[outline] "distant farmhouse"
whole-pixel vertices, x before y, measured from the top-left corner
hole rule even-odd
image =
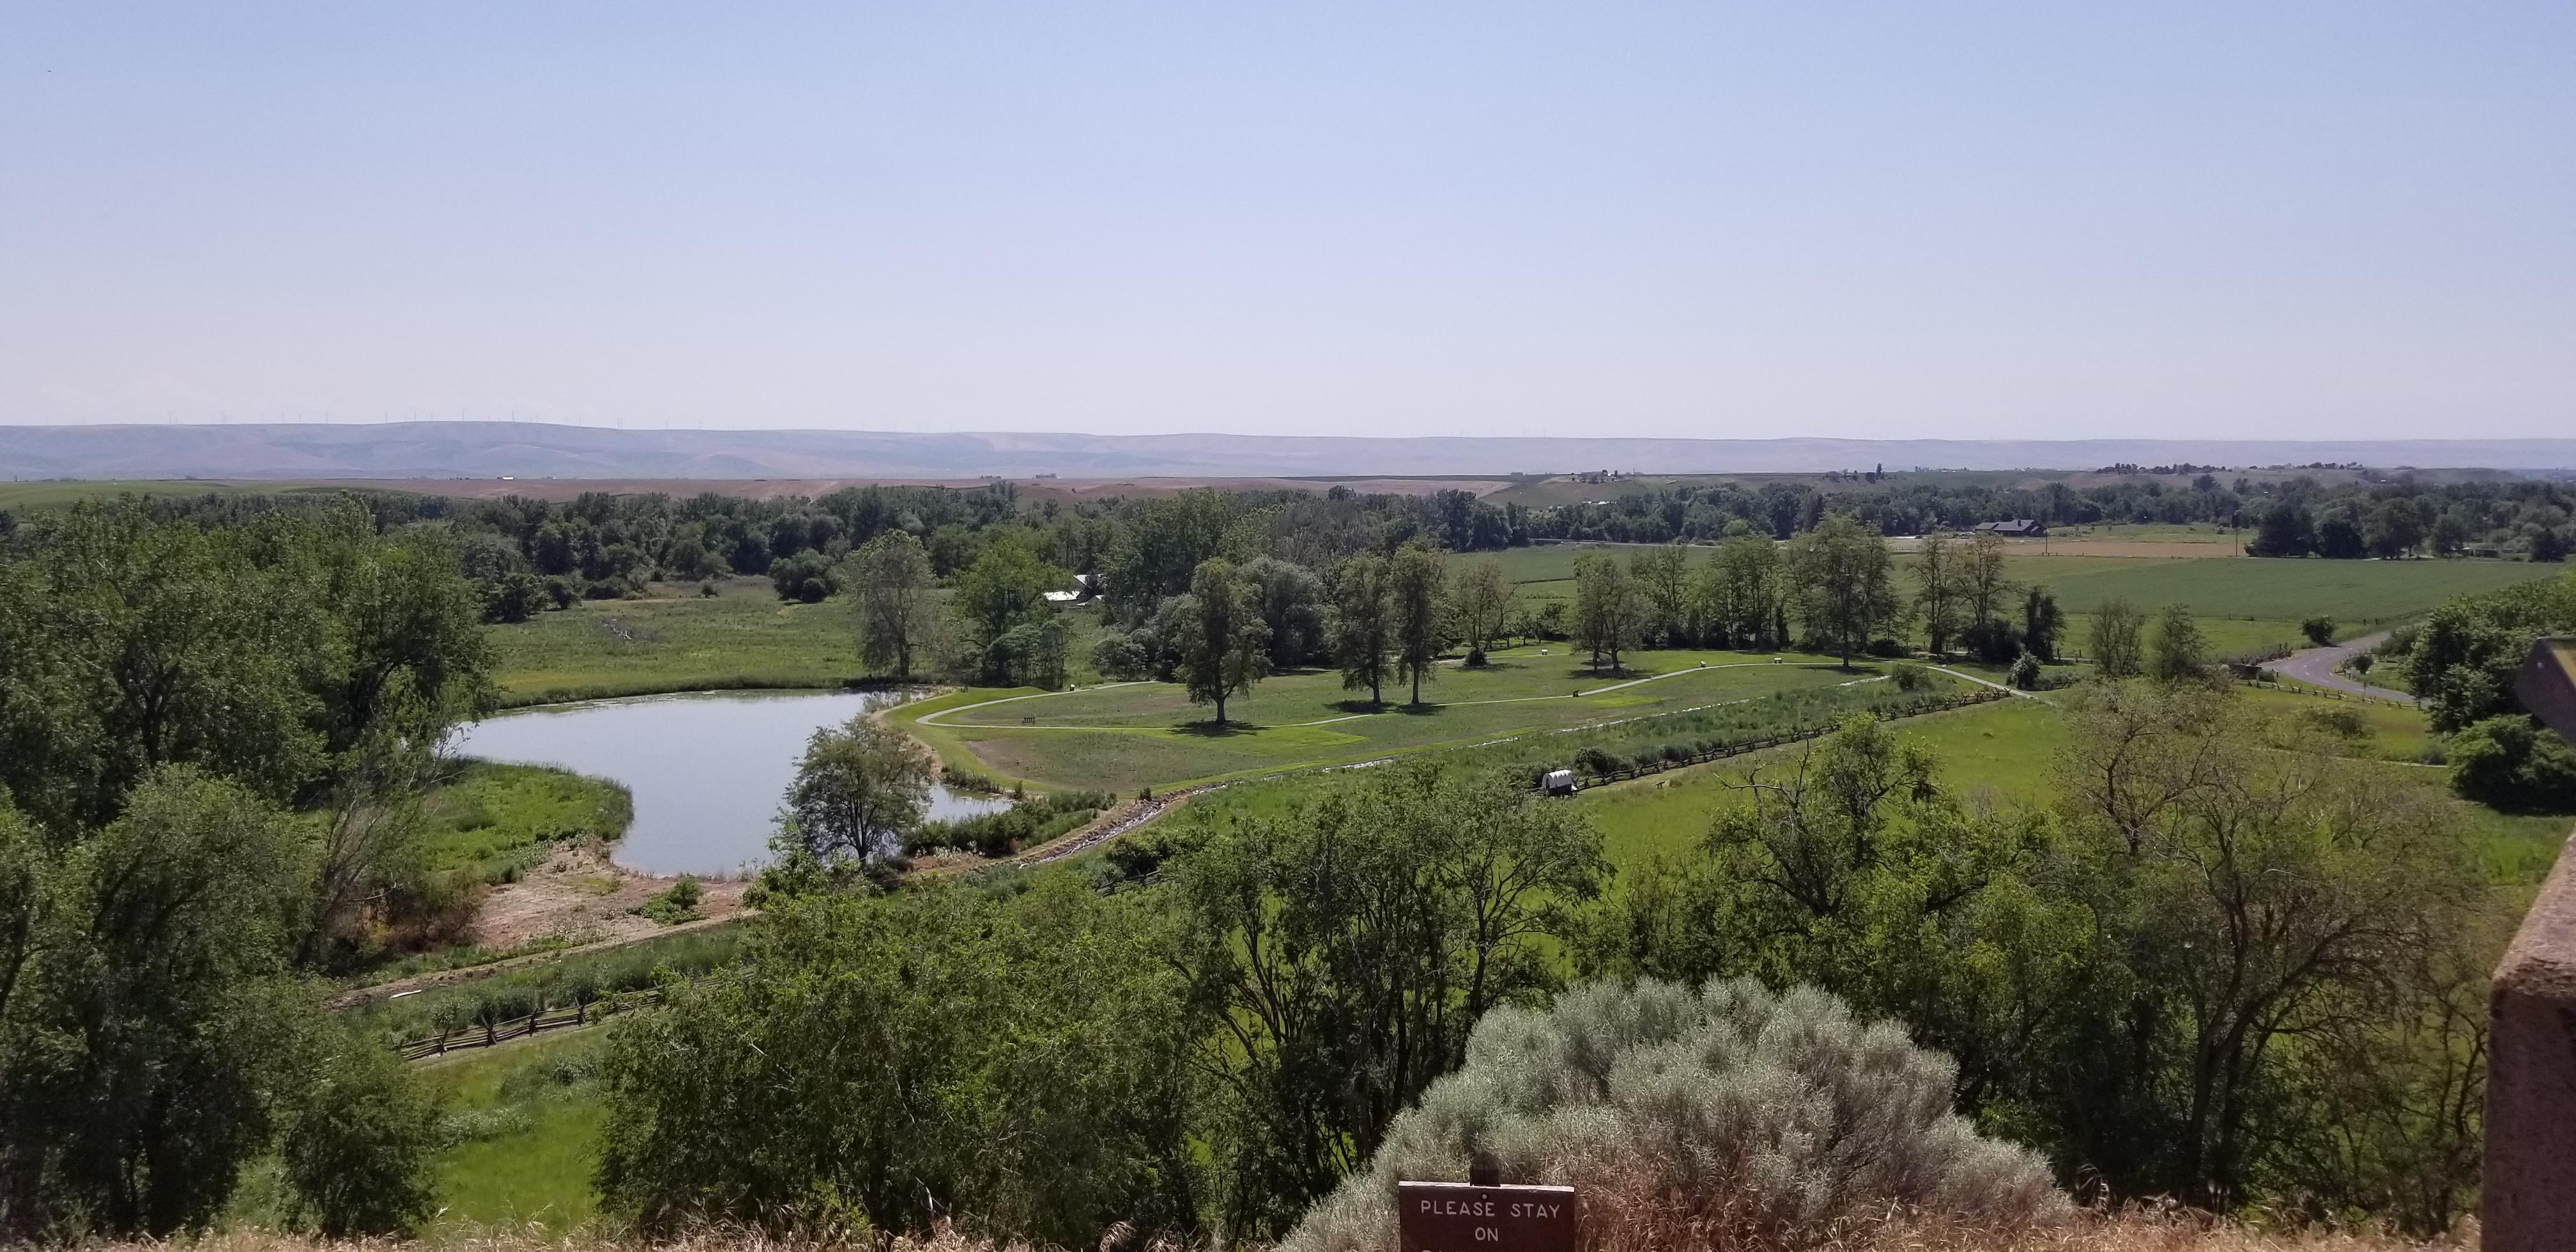
[[[2044,537],[2047,532],[2045,524],[2037,519],[2017,519],[2013,520],[1979,523],[1971,529],[1975,532],[1990,532],[2003,537]]]

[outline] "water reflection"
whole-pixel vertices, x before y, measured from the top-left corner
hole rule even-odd
[[[808,738],[817,729],[910,697],[908,692],[725,692],[646,697],[506,713],[462,729],[451,746],[452,752],[506,762],[552,765],[621,782],[633,795],[635,820],[613,855],[620,864],[655,874],[720,874],[765,861],[777,811]],[[955,818],[1008,807],[1008,802],[934,786],[930,817]]]

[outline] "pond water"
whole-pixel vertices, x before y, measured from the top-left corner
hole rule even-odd
[[[777,812],[812,732],[907,698],[909,694],[886,692],[720,692],[634,698],[510,712],[463,728],[450,746],[453,753],[498,761],[556,766],[621,783],[633,794],[633,822],[613,854],[618,863],[648,873],[717,875],[765,862]],[[934,786],[929,816],[944,819],[1007,808],[1008,801]]]

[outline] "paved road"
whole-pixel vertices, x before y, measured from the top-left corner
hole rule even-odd
[[[2404,692],[2387,687],[2364,685],[2336,671],[2346,658],[2375,647],[2388,636],[2384,631],[2354,639],[2344,644],[2302,650],[2262,667],[2283,677],[2319,687],[2381,699],[2404,702],[2411,700]]]

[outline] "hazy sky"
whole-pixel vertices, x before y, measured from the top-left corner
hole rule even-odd
[[[0,2],[0,423],[517,417],[608,425],[1370,434],[2302,437],[2576,435],[2576,4],[1964,4],[1034,4],[52,4]]]

